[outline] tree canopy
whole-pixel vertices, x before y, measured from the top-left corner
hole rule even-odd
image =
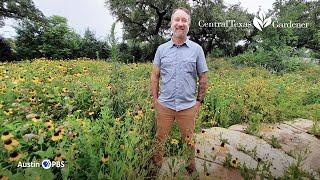
[[[0,27],[5,25],[4,23],[4,19],[8,18],[21,19],[27,19],[35,21],[42,21],[44,20],[44,16],[42,12],[37,8],[35,6],[34,2],[31,0],[1,0],[0,3]]]
[[[206,20],[211,21],[215,20],[224,21],[228,18],[232,18],[236,20],[244,20],[248,21],[249,14],[238,6],[233,6],[230,8],[226,7],[221,0],[210,1],[204,0],[193,0],[192,2],[184,0],[177,1],[173,0],[168,0],[164,3],[159,0],[138,1],[134,0],[107,0],[106,3],[110,11],[118,20],[124,24],[124,33],[123,38],[126,40],[131,40],[141,42],[148,42],[154,53],[158,45],[170,37],[170,21],[172,10],[180,6],[190,9],[192,13],[191,15],[192,23],[189,34],[191,39],[202,45],[206,53],[210,53],[215,48],[220,48],[227,54],[233,54],[235,49],[234,47],[236,42],[244,38],[249,32],[240,29],[228,30],[226,31],[222,29],[218,30],[215,30],[207,28],[198,28],[198,20]]]

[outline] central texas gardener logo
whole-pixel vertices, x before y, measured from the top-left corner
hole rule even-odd
[[[265,13],[261,11],[259,13],[259,18],[255,17],[254,17],[253,21],[253,25],[258,29],[261,31],[262,31],[262,29],[270,25],[271,23],[271,17],[267,18],[266,17]]]

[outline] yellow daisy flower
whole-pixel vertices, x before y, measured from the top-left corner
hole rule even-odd
[[[112,89],[112,85],[110,84],[108,84],[107,89],[110,90]]]
[[[40,117],[41,116],[36,116],[31,119],[31,120],[36,123],[37,123],[41,120]]]
[[[64,88],[61,90],[65,93],[69,92],[68,88]]]
[[[143,115],[143,111],[139,110],[138,113],[138,115],[142,117]]]
[[[16,98],[17,103],[18,102],[20,102],[24,99],[20,96]]]
[[[32,77],[32,82],[36,84],[39,84],[40,83],[40,79],[36,76]]]
[[[47,120],[45,123],[45,127],[46,125],[47,129],[52,130],[54,129],[54,125],[52,120]]]
[[[232,168],[233,167],[237,167],[239,163],[237,162],[239,162],[238,159],[239,158],[232,158],[231,163]]]
[[[10,139],[13,138],[13,135],[7,131],[6,131],[2,134],[1,139],[1,140],[5,141]]]
[[[54,134],[51,138],[52,141],[58,141],[62,139],[63,137],[61,133],[59,132],[58,132],[54,133]]]
[[[105,163],[109,160],[109,155],[108,154],[104,154],[101,159],[102,162]]]
[[[90,116],[94,114],[94,112],[88,112],[89,117]]]
[[[56,154],[56,155],[54,159],[56,161],[63,161],[63,155],[62,157],[61,153],[60,153]]]
[[[9,159],[11,161],[18,161],[22,156],[23,155],[15,151],[13,152],[8,156],[10,156]]]
[[[7,116],[11,116],[9,115],[13,114],[13,110],[14,109],[10,108],[9,109],[4,111],[4,114]]]
[[[37,94],[36,90],[32,89],[30,89],[29,92],[30,94],[35,95]]]
[[[25,80],[26,79],[22,76],[20,76],[19,79],[20,82],[24,82]]]
[[[122,144],[119,146],[122,151],[125,147],[125,146],[126,145]]]
[[[19,145],[19,142],[17,140],[13,139],[8,139],[10,140],[6,140],[4,143],[5,150],[6,148],[8,151],[12,151],[15,147]]]
[[[50,82],[53,81],[54,78],[50,76],[46,79]]]
[[[176,139],[171,139],[171,144],[176,145],[180,142]]]
[[[134,120],[140,120],[141,118],[141,116],[137,115],[135,117],[134,115]]]
[[[30,102],[36,102],[36,98],[37,97],[33,96],[29,98]]]

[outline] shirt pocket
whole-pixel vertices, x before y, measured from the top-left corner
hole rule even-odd
[[[162,58],[161,59],[161,68],[166,69],[168,69],[169,67],[169,69],[173,67],[173,58],[166,56]]]
[[[193,75],[196,74],[196,59],[190,58],[188,58],[184,60],[183,63],[183,68],[186,73],[189,73]]]
[[[161,69],[160,71],[162,78],[163,83],[166,84],[173,78],[174,67],[174,63],[175,63],[173,58],[166,56],[162,58],[161,59]]]

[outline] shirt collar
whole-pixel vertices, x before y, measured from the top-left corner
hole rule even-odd
[[[185,42],[180,46],[182,46],[187,45],[185,46],[190,47],[190,40],[187,38]],[[169,44],[170,46],[168,47],[172,48],[174,46],[178,46],[174,44],[172,40],[173,39],[170,39]]]

